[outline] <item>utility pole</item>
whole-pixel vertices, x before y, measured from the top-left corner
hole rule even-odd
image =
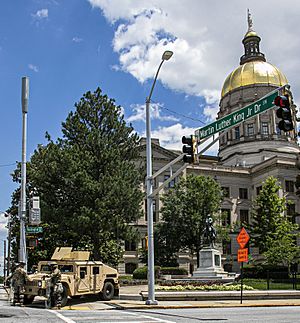
[[[26,151],[27,129],[27,115],[28,109],[29,87],[29,81],[28,77],[23,77],[22,80],[22,152],[21,175],[21,193],[20,206],[19,204],[20,210],[19,214],[20,216],[20,232],[19,255],[19,262],[25,263],[25,270],[27,270],[26,240],[25,226],[26,214]]]
[[[7,260],[7,277],[8,277],[10,273],[11,259],[11,218],[9,218],[8,221],[8,243]]]
[[[7,266],[6,255],[6,240],[4,240],[4,259],[3,263],[4,263],[3,273],[4,277],[4,281],[6,281],[6,276],[7,278],[6,273]]]

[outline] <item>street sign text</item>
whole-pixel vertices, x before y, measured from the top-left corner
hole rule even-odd
[[[206,126],[195,131],[195,135],[199,141],[200,140],[210,136],[214,134],[224,130],[250,118],[267,110],[274,106],[274,100],[277,95],[278,97],[278,91],[277,91],[241,109],[223,117],[212,123]]]

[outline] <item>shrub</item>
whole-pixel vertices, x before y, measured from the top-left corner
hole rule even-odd
[[[147,279],[148,267],[146,266],[142,267],[141,267],[134,270],[133,275],[133,279]],[[160,268],[159,266],[155,266],[155,278],[159,278],[160,272]]]
[[[186,269],[185,268],[173,267],[162,267],[160,270],[160,274],[163,275],[188,275],[188,273]]]
[[[289,278],[288,269],[289,268],[281,266],[263,265],[246,265],[243,270],[243,274],[244,278],[267,278],[269,271],[269,278],[272,279],[285,279]]]

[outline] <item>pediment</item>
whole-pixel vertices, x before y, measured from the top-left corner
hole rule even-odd
[[[179,156],[182,153],[180,152],[169,150],[160,146],[156,144],[152,143],[152,155],[154,160],[172,160]],[[142,157],[146,157],[146,145],[140,145],[139,149],[140,151],[140,156]]]

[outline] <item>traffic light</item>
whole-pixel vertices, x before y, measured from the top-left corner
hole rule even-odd
[[[197,148],[196,147],[196,140],[195,136],[191,135],[190,137],[183,136],[182,138],[182,142],[184,145],[182,151],[182,152],[186,154],[186,155],[183,156],[183,161],[186,163],[192,164],[193,163],[196,161]]]
[[[274,100],[275,105],[279,107],[276,112],[277,117],[282,120],[279,121],[278,128],[283,131],[285,132],[293,130],[294,128],[292,116],[292,113],[290,105],[290,100],[289,95],[285,94],[287,95],[277,96]]]

